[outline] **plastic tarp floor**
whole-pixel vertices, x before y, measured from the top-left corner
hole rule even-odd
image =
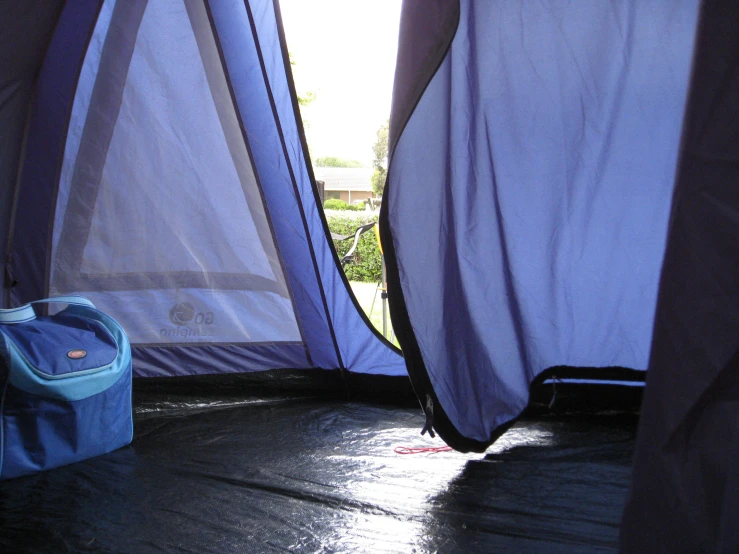
[[[485,454],[446,452],[400,455],[394,451],[397,446],[442,446],[441,441],[418,435],[424,419],[419,408],[288,397],[251,400],[223,397],[180,400],[171,396],[137,398],[134,444],[109,455],[45,473],[0,483],[0,552],[454,552],[604,552],[617,550],[619,526],[630,478],[637,417],[627,414],[538,416],[521,419]]]

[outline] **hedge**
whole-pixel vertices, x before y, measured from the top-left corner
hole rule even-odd
[[[330,198],[324,201],[324,210],[336,210],[365,211],[365,204],[357,205],[351,205],[340,199]]]
[[[362,235],[351,262],[344,264],[344,270],[349,281],[372,282],[376,283],[381,281],[382,271],[382,261],[374,230],[369,230]],[[329,228],[332,233],[346,236],[353,235],[356,229],[361,226],[378,220],[379,212],[358,212],[325,210]],[[353,237],[342,241],[334,241],[340,260],[353,244]]]

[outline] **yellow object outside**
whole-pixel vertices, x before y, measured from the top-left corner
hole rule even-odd
[[[384,254],[380,237],[379,225],[377,222],[374,227],[375,236],[376,238],[381,255],[385,256],[384,255]]]

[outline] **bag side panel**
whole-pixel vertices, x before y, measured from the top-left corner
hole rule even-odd
[[[71,402],[30,394],[11,385],[7,386],[2,416],[2,423],[4,439],[4,461],[0,479],[11,478],[61,466],[110,452],[131,442],[133,434],[131,395],[131,366],[129,361],[127,369],[111,387],[99,394],[80,400]]]

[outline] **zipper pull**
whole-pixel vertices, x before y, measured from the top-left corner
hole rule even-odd
[[[426,404],[424,408],[424,412],[426,417],[426,421],[420,435],[424,435],[427,431],[432,439],[436,437],[435,433],[433,429],[434,419],[434,404],[433,400],[431,396],[427,394]]]
[[[553,409],[556,400],[557,392],[557,385],[558,379],[556,375],[552,375],[552,396],[548,406],[549,410]]]

